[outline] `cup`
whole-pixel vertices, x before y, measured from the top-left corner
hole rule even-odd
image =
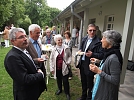
[[[91,64],[95,65],[96,61],[92,60],[90,60],[90,64]]]
[[[43,60],[47,60],[45,55],[41,55],[41,57]]]

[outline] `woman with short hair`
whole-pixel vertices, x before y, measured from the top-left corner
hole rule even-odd
[[[54,41],[56,42],[56,46],[53,49],[50,56],[50,70],[54,76],[54,77],[57,81],[58,89],[55,94],[58,95],[62,92],[62,80],[63,82],[64,89],[67,99],[68,100],[70,100],[70,88],[68,78],[69,74],[68,76],[69,71],[68,67],[71,63],[71,52],[69,47],[63,44],[62,43],[63,37],[59,34],[54,36]]]
[[[100,64],[99,68],[94,64],[93,63],[89,65],[91,71],[92,71],[97,74],[96,80],[94,86],[92,93],[92,100],[118,100],[118,93],[120,81],[120,76],[122,68],[122,63],[123,59],[120,50],[120,44],[122,41],[121,37],[122,38],[121,34],[114,30],[110,30],[103,32],[102,35],[103,36],[101,42],[102,42],[102,46],[104,49],[104,57]],[[91,62],[99,62],[99,60],[94,58],[90,58]]]

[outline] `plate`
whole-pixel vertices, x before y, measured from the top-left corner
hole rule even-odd
[[[78,51],[77,53],[76,51],[76,55],[84,55],[85,53],[86,52],[82,52]]]

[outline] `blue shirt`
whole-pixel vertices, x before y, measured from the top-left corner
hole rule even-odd
[[[38,43],[38,41],[36,41],[31,38],[30,39],[30,40],[32,43],[38,55],[38,58],[41,58],[41,49]]]
[[[85,53],[86,51],[88,47],[92,41],[93,38],[88,38],[88,40],[86,44],[86,47],[84,51]],[[82,60],[85,60],[85,54],[82,56]]]

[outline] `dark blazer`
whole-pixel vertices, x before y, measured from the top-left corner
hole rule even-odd
[[[85,74],[95,75],[94,74],[91,70],[90,72],[89,66],[90,62],[90,58],[94,58],[101,59],[103,58],[103,51],[102,46],[100,40],[97,36],[95,36],[90,44],[87,49],[86,52],[89,50],[92,51],[92,56],[91,57],[87,57],[85,54],[85,60],[84,64],[85,62],[87,66],[84,67]],[[86,45],[86,44],[88,40],[88,36],[85,36],[82,40],[82,42],[80,48],[81,51],[84,52]],[[81,67],[81,63],[82,57],[81,55],[78,66],[75,67],[79,68]]]
[[[8,73],[11,77],[13,80],[13,88],[14,100],[38,100],[38,99],[40,95],[45,89],[46,88],[45,86],[45,82],[42,74],[37,72],[37,70],[31,59],[21,51],[13,47],[8,53],[5,58],[4,63],[6,69]]]
[[[39,67],[44,73],[46,76],[46,72],[45,68],[44,63],[38,63],[37,59],[35,58],[38,58],[38,55],[31,41],[29,40],[28,39],[29,44],[27,48],[26,49],[30,54],[34,61],[38,69]],[[38,43],[40,48],[41,50],[41,44]]]

